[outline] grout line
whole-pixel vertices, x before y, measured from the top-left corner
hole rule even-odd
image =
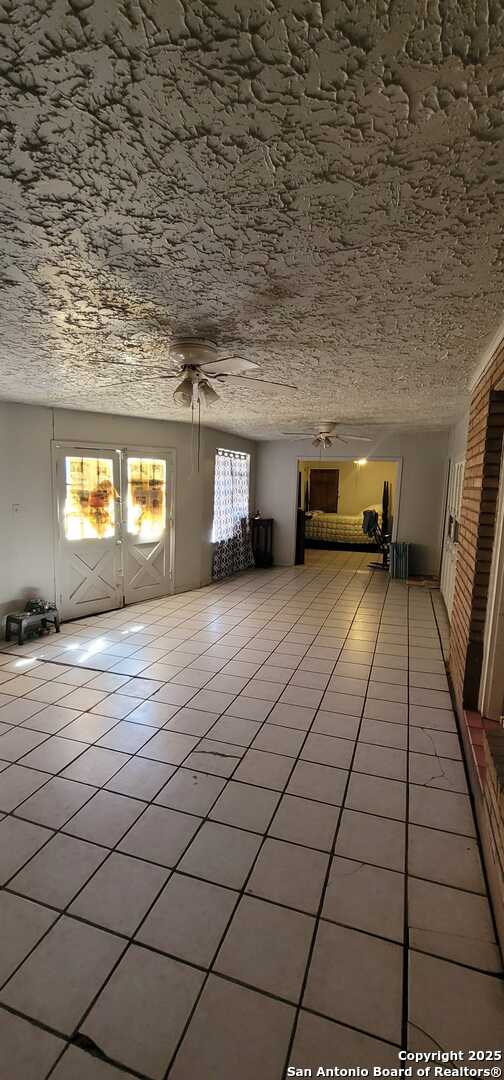
[[[406,736],[407,744],[406,775],[405,841],[405,843],[403,911],[403,957],[402,980],[402,1010],[401,1033],[401,1046],[403,1050],[408,1050],[409,1010],[409,891],[408,885],[409,863],[409,812],[410,790],[410,731],[411,727],[410,712],[409,652],[410,646],[410,638],[408,629],[408,672],[407,695],[407,711],[408,720]],[[409,627],[410,603],[410,589],[407,585],[406,601]]]

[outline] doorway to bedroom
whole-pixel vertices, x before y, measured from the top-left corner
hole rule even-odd
[[[366,522],[365,511],[375,511],[380,527],[384,533],[395,536],[394,519],[397,512],[399,492],[399,462],[395,460],[370,460],[363,458],[354,460],[336,459],[298,459],[296,555],[296,563],[304,563],[304,548],[376,552],[378,548],[372,537],[363,529]]]

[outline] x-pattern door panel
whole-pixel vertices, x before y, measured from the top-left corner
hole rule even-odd
[[[116,552],[108,547],[105,551],[99,552],[89,543],[84,542],[83,546],[77,551],[72,551],[68,567],[67,588],[69,601],[74,605],[82,605],[92,603],[99,603],[115,598],[117,567]]]
[[[128,591],[134,594],[136,590],[154,587],[158,588],[163,582],[166,571],[165,545],[163,539],[160,543],[151,545],[145,544],[141,546],[132,544],[127,546],[125,552],[125,578],[127,582]]]

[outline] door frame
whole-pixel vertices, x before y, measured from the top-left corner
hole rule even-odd
[[[456,576],[456,570],[458,558],[458,529],[460,522],[466,460],[466,453],[449,459],[444,505],[443,528],[441,547],[441,554],[439,570],[439,587],[449,621],[451,626]],[[443,569],[445,565],[445,555],[453,560],[453,576],[449,583],[451,591],[449,596],[444,587],[446,583],[443,579]],[[457,527],[457,534],[455,538],[449,534],[449,526],[450,516]],[[457,481],[457,471],[462,465],[462,470]],[[456,494],[456,506],[451,495]],[[452,480],[455,490],[451,490]],[[455,513],[451,514],[453,508]]]
[[[175,517],[176,495],[176,449],[172,448],[146,446],[136,442],[134,446],[114,445],[116,440],[55,439],[51,439],[51,470],[54,576],[56,604],[58,605],[61,592],[61,562],[59,558],[59,552],[61,537],[61,524],[59,516],[57,474],[57,466],[58,450],[68,448],[87,450],[107,450],[118,454],[119,458],[120,490],[121,498],[119,503],[121,531],[124,524],[122,494],[122,455],[131,451],[149,454],[161,454],[172,460],[171,481],[167,486],[166,500],[167,520],[171,527],[168,547],[169,555],[169,591],[164,595],[172,595],[175,591],[175,535],[176,521]],[[110,610],[119,610],[124,604],[124,580],[121,586],[123,603]]]
[[[401,503],[401,495],[403,460],[403,456],[382,455],[384,456],[369,456],[367,460],[371,462],[384,462],[396,464],[396,486],[397,492],[394,501],[394,512],[391,542],[395,542],[397,538],[399,523]],[[316,460],[313,455],[307,454],[305,455],[297,455],[294,464],[296,477],[294,498],[295,502],[292,520],[292,547],[291,564],[295,564],[295,557],[297,526],[297,495],[298,489],[297,482],[300,462]],[[324,456],[321,460],[326,461],[355,461],[354,455],[339,453],[337,457]],[[365,550],[362,554],[366,554]]]
[[[504,700],[504,666],[501,661],[504,654],[504,441],[503,443],[500,470],[500,478],[492,555],[485,624],[482,665],[478,704],[481,714],[490,719],[499,720],[503,712]]]

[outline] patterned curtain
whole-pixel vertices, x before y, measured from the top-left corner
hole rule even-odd
[[[216,580],[248,568],[254,565],[248,519],[249,487],[249,462],[248,455],[241,455],[230,452],[217,452],[215,462],[214,512],[213,539],[215,543],[212,576]]]

